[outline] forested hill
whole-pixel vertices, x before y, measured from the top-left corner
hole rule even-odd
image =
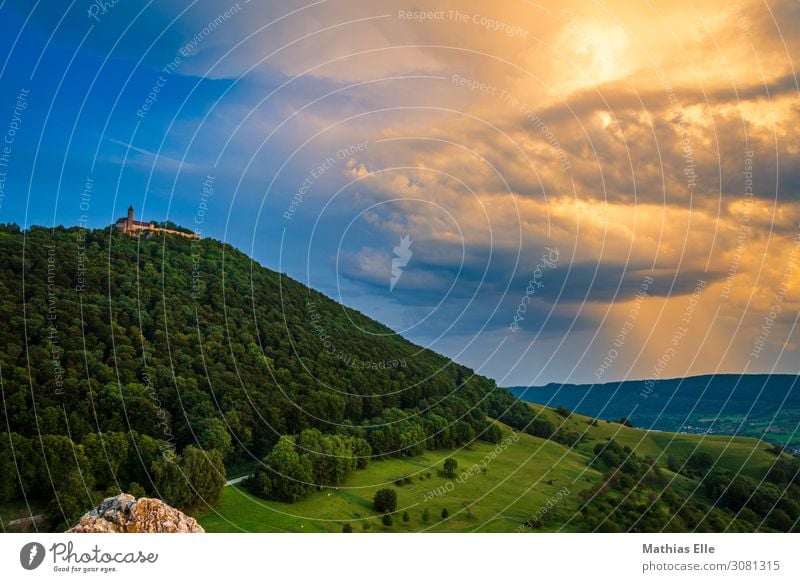
[[[262,458],[283,435],[295,435],[310,428],[358,440],[354,447],[371,456],[414,454],[426,447],[451,446],[478,438],[497,439],[496,427],[487,420],[488,403],[483,401],[495,383],[443,357],[411,343],[371,319],[257,263],[230,246],[211,239],[193,240],[174,235],[136,239],[106,230],[32,228],[24,233],[14,225],[0,226],[0,367],[6,434],[0,435],[0,502],[24,497],[55,497],[66,521],[91,504],[73,489],[87,492],[134,485],[179,505],[187,505],[162,492],[151,468],[162,450],[215,452],[204,457],[210,463],[222,458],[229,467]],[[176,467],[160,467],[165,488],[182,461]],[[13,463],[29,451],[19,471],[29,471],[21,480]],[[109,449],[128,451],[118,459],[109,459]]]

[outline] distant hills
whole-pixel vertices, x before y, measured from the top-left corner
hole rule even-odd
[[[542,387],[514,387],[509,389],[521,399],[554,407],[561,406],[589,416],[615,420],[626,417],[637,427],[648,429],[703,434],[732,434],[757,437],[776,444],[786,445],[791,450],[800,451],[800,377],[792,375],[747,375],[721,374],[652,381],[624,381],[601,384],[562,384],[552,383]]]

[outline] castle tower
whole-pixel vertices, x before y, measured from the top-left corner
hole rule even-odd
[[[130,205],[128,211],[127,216],[126,229],[125,229],[127,233],[132,233],[134,224],[134,209],[132,205]]]

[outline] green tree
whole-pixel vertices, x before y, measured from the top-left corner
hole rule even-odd
[[[449,512],[446,507],[444,507],[441,512],[441,518],[444,519],[448,518],[449,514]]]
[[[383,525],[387,527],[391,527],[393,524],[393,519],[391,515],[387,513],[382,516],[382,521]]]
[[[373,498],[373,505],[376,511],[380,513],[395,512],[397,505],[397,494],[395,490],[385,488],[377,491]]]
[[[452,457],[448,457],[444,462],[444,473],[446,477],[451,478],[455,477],[456,471],[458,465],[456,460]]]
[[[409,522],[410,520],[410,516],[408,512],[406,510],[402,515],[402,521],[405,522]]]
[[[179,508],[200,507],[216,503],[225,485],[225,472],[221,452],[213,450],[208,452],[189,445],[183,452],[183,456],[168,452],[153,463],[152,472],[158,494],[169,504]]]
[[[182,453],[182,467],[188,481],[190,494],[187,506],[193,507],[212,506],[218,501],[226,482],[224,465],[221,452],[217,450],[203,450],[189,445]]]
[[[182,507],[187,506],[192,496],[189,487],[188,481],[182,470],[180,457],[173,453],[169,452],[158,459],[152,464],[152,475],[155,485],[157,495],[167,503],[175,507]]]
[[[312,480],[311,463],[308,458],[302,456],[297,452],[293,438],[289,436],[283,436],[264,459],[263,463],[271,484],[270,491],[270,497],[279,501],[294,502],[304,497],[309,491]]]

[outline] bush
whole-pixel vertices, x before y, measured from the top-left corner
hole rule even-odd
[[[408,522],[410,521],[410,517],[408,512],[406,511],[405,511],[402,516],[403,523],[404,522]]]
[[[444,519],[448,518],[449,516],[449,512],[446,507],[442,509],[441,514],[441,518]]]
[[[352,525],[348,523],[347,523],[343,525],[342,529],[342,533],[352,533],[353,531]]]
[[[392,512],[396,510],[397,504],[397,494],[394,490],[385,488],[377,491],[373,498],[373,505],[376,511],[383,513]]]
[[[444,461],[444,475],[449,478],[455,477],[458,464],[454,458],[450,457]]]
[[[382,516],[382,521],[383,525],[387,527],[391,527],[393,524],[393,519],[391,515],[387,513]]]

